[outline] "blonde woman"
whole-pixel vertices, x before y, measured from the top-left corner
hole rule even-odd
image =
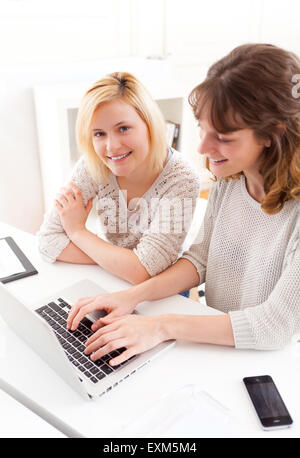
[[[84,95],[79,109],[76,128],[78,146],[83,155],[74,168],[70,183],[59,191],[52,209],[46,214],[38,236],[40,251],[44,259],[50,262],[57,261],[86,264],[97,264],[117,276],[135,285],[166,269],[179,257],[200,190],[199,176],[179,152],[167,147],[164,119],[156,103],[142,84],[130,73],[113,73],[96,82]],[[104,237],[100,237],[89,231],[85,225],[94,197],[97,201],[99,221]]]
[[[92,326],[95,332],[86,343],[86,352],[94,361],[116,348],[126,347],[126,351],[109,362],[117,365],[133,355],[145,351],[162,341],[175,338],[204,343],[231,346],[241,349],[270,350],[281,348],[289,342],[292,336],[300,331],[300,99],[292,82],[300,75],[300,61],[296,55],[274,46],[262,44],[250,44],[238,47],[210,68],[205,80],[191,92],[190,101],[200,128],[200,140],[199,153],[205,155],[209,169],[215,177],[210,193],[207,209],[198,240],[177,262],[161,274],[123,292],[80,299],[70,311],[68,327],[75,330],[84,315],[92,310],[105,309],[109,314]],[[150,316],[129,315],[139,302],[164,298],[204,282],[207,305],[225,313],[217,316],[199,316],[177,315]]]

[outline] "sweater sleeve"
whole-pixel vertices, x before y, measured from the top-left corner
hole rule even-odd
[[[189,250],[183,253],[182,258],[189,260],[196,268],[200,279],[199,285],[205,282],[207,261],[211,237],[216,216],[218,212],[220,199],[219,198],[222,193],[220,193],[220,183],[214,183],[210,189],[209,198],[204,218],[196,238],[194,242],[189,249]]]
[[[60,253],[66,248],[70,241],[62,226],[58,212],[54,206],[45,214],[43,222],[40,229],[37,234],[38,246],[41,255],[43,259],[49,262],[55,262]],[[97,185],[91,176],[87,168],[84,156],[78,160],[75,166],[70,179],[81,191],[83,197],[84,205],[86,205],[89,199],[95,197],[97,193]]]
[[[159,203],[152,218],[149,229],[144,232],[138,244],[134,250],[140,261],[150,275],[155,276],[167,268],[178,259],[182,251],[182,246],[191,224],[197,200],[200,194],[200,180],[198,175],[194,174],[189,180],[183,175],[172,184],[162,197],[158,197]]]
[[[242,310],[229,312],[231,320],[236,348],[243,349],[247,348],[259,350],[271,350],[281,348],[290,341],[292,336],[300,331],[300,241],[298,236],[294,248],[288,257],[288,262],[283,271],[275,287],[265,302],[256,306],[246,308]]]

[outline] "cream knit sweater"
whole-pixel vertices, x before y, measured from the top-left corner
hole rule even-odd
[[[261,209],[261,205],[248,194],[244,176],[237,180],[221,180],[212,186],[205,217],[196,241],[182,257],[191,261],[196,267],[200,277],[200,283],[205,282],[205,293],[207,305],[230,314],[236,348],[269,349],[276,349],[285,345],[295,333],[300,332],[300,202],[293,199],[286,202],[283,209],[278,214],[268,215]]]
[[[164,270],[177,260],[182,253],[182,246],[191,222],[197,199],[200,193],[200,181],[199,176],[190,163],[178,152],[172,149],[169,154],[168,159],[161,173],[152,185],[140,199],[132,199],[128,206],[120,190],[115,176],[110,174],[108,184],[97,184],[92,178],[87,167],[84,155],[79,159],[72,173],[71,180],[81,190],[85,205],[90,198],[96,197],[99,228],[99,232],[106,234],[102,237],[113,244],[133,250],[150,275],[154,276]],[[54,262],[63,249],[68,245],[70,241],[62,226],[57,210],[53,207],[45,216],[43,223],[37,235],[40,253],[46,261]]]

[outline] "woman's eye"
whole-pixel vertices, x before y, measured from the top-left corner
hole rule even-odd
[[[222,143],[229,143],[232,141],[230,140],[220,138],[218,138],[218,141]]]
[[[95,132],[94,135],[94,137],[100,137],[104,135],[104,133],[102,132]]]
[[[130,128],[127,126],[121,126],[120,128],[120,132],[125,133],[123,132],[127,132]]]

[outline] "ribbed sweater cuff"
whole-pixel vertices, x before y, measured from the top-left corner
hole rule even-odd
[[[70,240],[66,235],[62,237],[55,241],[55,244],[49,245],[41,244],[40,242],[39,246],[39,250],[41,255],[44,260],[48,262],[53,263],[57,260],[56,259],[60,254],[67,246],[70,242]]]
[[[244,311],[233,311],[229,313],[230,317],[234,336],[235,346],[238,349],[251,349],[255,348],[255,340],[249,324],[249,322]]]

